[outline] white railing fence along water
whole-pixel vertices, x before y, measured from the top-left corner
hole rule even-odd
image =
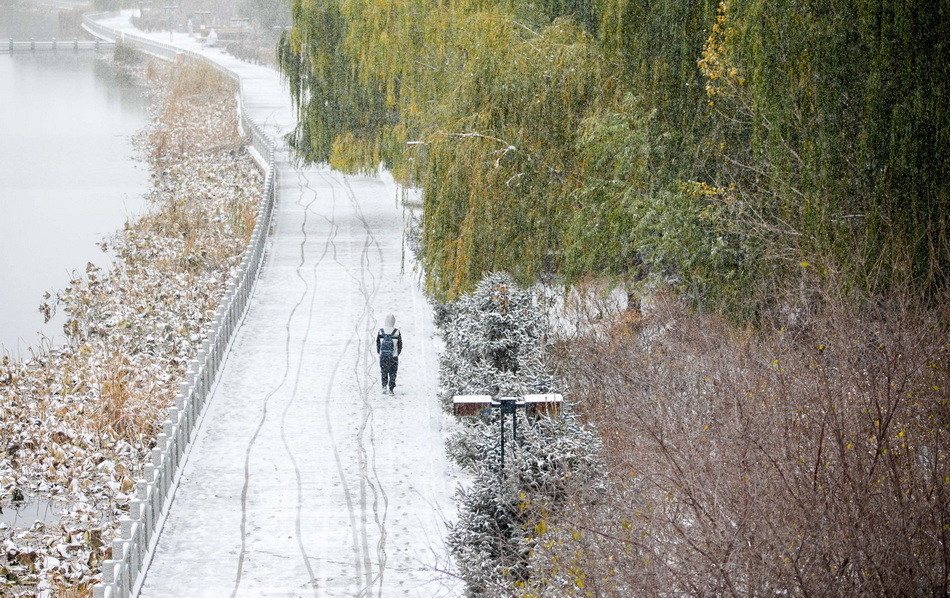
[[[270,228],[276,195],[275,142],[264,134],[263,129],[246,114],[243,93],[239,92],[241,126],[250,136],[256,158],[266,171],[264,199],[257,215],[257,221],[242,262],[231,280],[213,320],[206,331],[206,340],[191,363],[157,439],[142,479],[137,482],[135,497],[132,501],[129,516],[121,521],[121,537],[113,541],[111,559],[103,563],[102,582],[94,588],[94,598],[126,598],[137,594],[152,551],[172,501],[180,473],[214,382],[227,353],[229,345],[245,314],[263,260],[266,239]],[[132,44],[138,48],[161,58],[175,61],[185,54],[204,61],[241,84],[238,76],[200,55],[142,37],[116,31],[97,23],[96,19],[112,15],[108,13],[94,13],[84,17],[84,27],[97,36]]]
[[[98,39],[94,40],[59,40],[55,39],[38,41],[32,38],[26,41],[10,39],[0,44],[0,54],[9,54],[31,52],[63,52],[94,51],[97,53],[111,51],[115,48],[115,43]]]
[[[119,31],[114,30],[97,22],[98,19],[112,16],[116,13],[90,13],[83,18],[83,27],[95,36],[118,42],[131,43],[141,50],[160,58],[173,61],[186,56],[205,62],[226,76],[237,82],[240,90],[242,85],[240,79],[236,74],[217,63],[197,53],[182,49],[172,45]],[[273,162],[267,158],[274,148],[274,140],[267,136],[259,124],[251,120],[244,109],[244,96],[243,91],[239,91],[239,99],[241,104],[240,119],[243,130],[249,133],[253,147],[258,154],[266,163],[266,167],[269,173]]]

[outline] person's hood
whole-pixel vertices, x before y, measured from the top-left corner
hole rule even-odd
[[[395,317],[393,314],[389,314],[385,317],[384,324],[384,330],[387,334],[391,333],[395,326]]]

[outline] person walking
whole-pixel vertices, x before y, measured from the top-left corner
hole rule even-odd
[[[398,357],[402,351],[403,343],[400,331],[395,328],[395,318],[393,314],[388,314],[385,319],[385,326],[379,330],[376,341],[376,348],[380,361],[382,389],[383,394],[393,395],[398,367]]]

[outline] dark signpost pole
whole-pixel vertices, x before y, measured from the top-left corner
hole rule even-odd
[[[541,395],[527,395],[521,398],[511,397],[499,397],[496,401],[490,395],[461,395],[453,397],[453,405],[455,416],[471,416],[480,415],[496,408],[500,411],[500,469],[499,474],[503,479],[505,475],[505,436],[504,431],[506,415],[512,415],[512,427],[513,451],[517,444],[517,410],[521,408],[534,415],[542,415],[555,416],[559,414],[563,400],[561,394],[545,394]]]

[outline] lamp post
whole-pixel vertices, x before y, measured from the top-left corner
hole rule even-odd
[[[163,7],[167,13],[168,17],[169,41],[172,42],[173,40],[173,31],[172,18],[173,12],[177,7],[173,5],[167,5]]]
[[[512,439],[517,447],[517,409],[525,409],[527,414],[538,415],[556,416],[560,414],[563,401],[562,394],[540,394],[526,395],[520,399],[516,397],[499,397],[496,401],[490,395],[460,395],[453,397],[453,411],[456,416],[474,416],[489,413],[493,408],[500,411],[500,451],[501,469],[500,474],[503,478],[505,474],[505,439],[504,428],[506,415],[512,415]]]

